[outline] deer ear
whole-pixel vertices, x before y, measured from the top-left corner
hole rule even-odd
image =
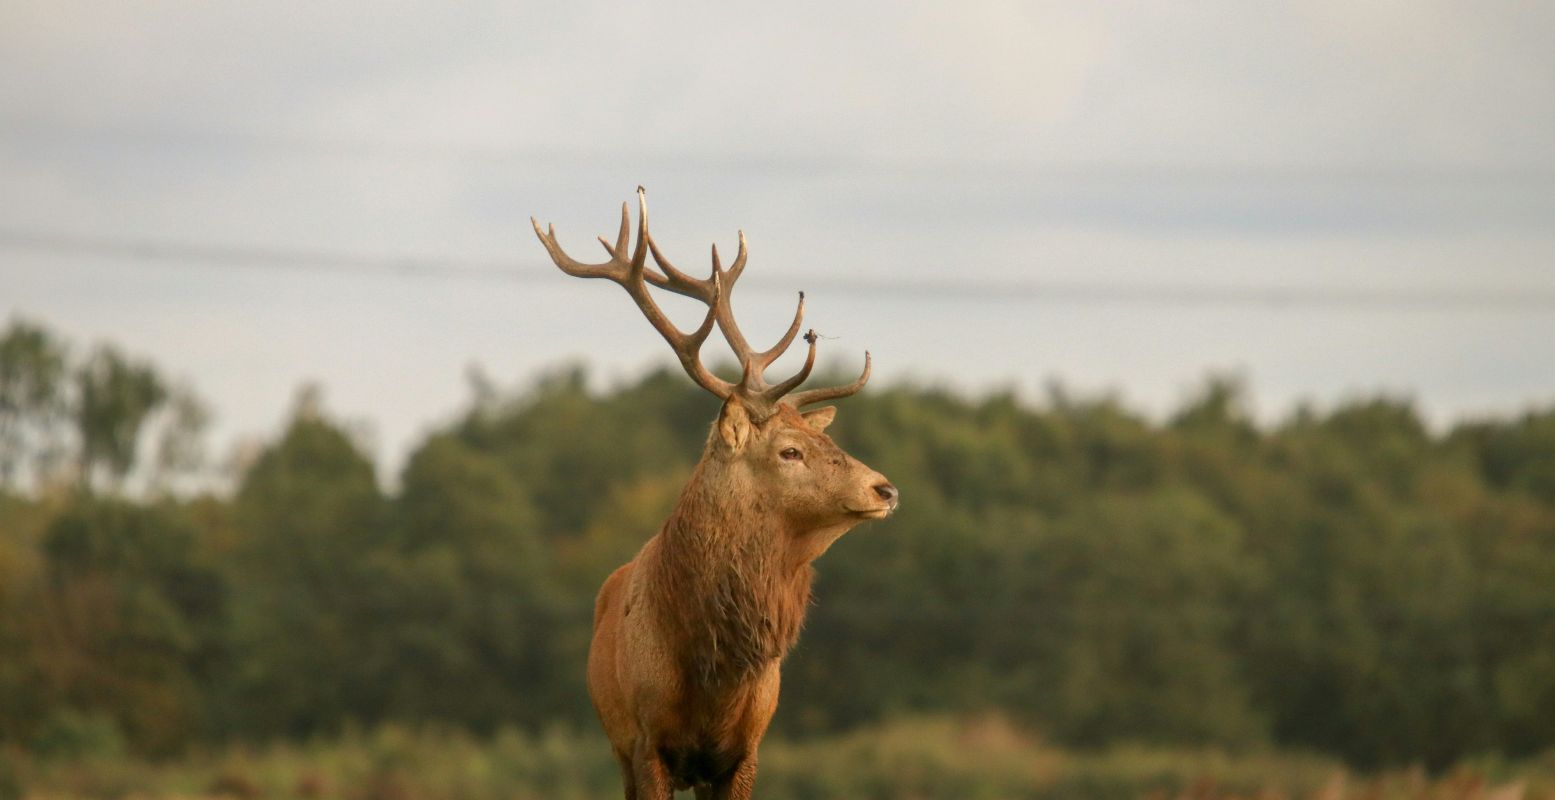
[[[836,406],[827,406],[817,409],[801,413],[808,424],[818,432],[823,431],[835,420]]]
[[[753,424],[748,411],[743,403],[736,397],[731,396],[723,405],[717,424],[718,435],[724,444],[737,454],[745,448],[751,435]]]

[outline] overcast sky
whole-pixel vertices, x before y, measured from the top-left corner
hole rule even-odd
[[[84,3],[0,1],[0,320],[20,315],[52,325],[81,346],[108,338],[195,385],[217,410],[216,447],[277,431],[299,383],[322,381],[331,410],[374,427],[379,458],[393,466],[421,432],[458,412],[470,363],[511,386],[567,360],[587,361],[607,383],[673,359],[617,287],[562,277],[534,240],[528,217],[554,222],[571,252],[592,260],[637,184],[649,187],[656,236],[682,267],[704,271],[710,242],[731,253],[743,228],[753,255],[737,304],[746,330],[780,333],[802,288],[826,358],[849,370],[873,350],[877,380],[1014,387],[1036,400],[1050,378],[1084,391],[1117,390],[1138,409],[1164,414],[1213,370],[1244,374],[1264,418],[1377,390],[1415,398],[1436,423],[1555,401],[1555,3],[1471,2],[940,3],[597,4]]]

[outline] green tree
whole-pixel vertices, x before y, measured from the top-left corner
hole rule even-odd
[[[164,381],[151,365],[133,361],[111,346],[104,346],[97,349],[77,371],[74,414],[79,451],[78,456],[80,481],[86,486],[95,486],[99,474],[104,475],[112,486],[120,486],[137,463],[142,433],[148,420],[168,399],[168,389]]]
[[[109,715],[138,748],[157,753],[169,752],[200,731],[204,718],[199,687],[210,679],[225,612],[226,588],[216,573],[196,557],[194,529],[177,508],[80,495],[48,527],[43,543],[47,574],[30,599],[26,631],[33,644],[33,688],[54,710],[71,709]]]
[[[391,662],[386,642],[396,621],[386,606],[383,555],[392,549],[393,539],[372,466],[346,433],[303,403],[280,440],[262,453],[244,477],[233,502],[233,523],[239,534],[228,555],[229,576],[238,593],[234,601],[234,652],[228,684],[236,713],[233,725],[251,733],[300,735],[336,729],[349,718],[369,722],[379,718],[388,693],[380,672]]]
[[[60,426],[65,414],[66,348],[46,328],[16,319],[0,338],[0,489],[15,487],[23,469],[30,465],[37,477],[46,477],[60,446]]]
[[[397,650],[390,713],[401,718],[455,720],[489,732],[503,721],[538,722],[555,714],[552,642],[557,634],[548,575],[551,563],[538,530],[539,517],[528,494],[498,459],[472,448],[454,436],[438,435],[428,440],[409,460],[395,506],[400,535],[398,559],[404,568],[394,577],[401,583]]]
[[[1235,602],[1245,594],[1248,577],[1238,525],[1191,493],[1172,491],[1137,497],[1107,497],[1090,509],[1063,518],[1043,534],[1029,579],[1040,586],[1041,635],[1051,645],[1038,655],[1051,677],[1027,699],[1060,737],[1073,743],[1095,745],[1119,739],[1246,746],[1263,740],[1263,723],[1251,705],[1233,640]]]
[[[893,520],[851,533],[818,562],[817,604],[785,677],[780,729],[809,732],[841,730],[900,714],[1004,712],[1065,742],[1098,747],[1122,740],[1235,747],[1266,742],[1337,754],[1358,765],[1445,764],[1475,751],[1530,755],[1555,746],[1555,479],[1555,410],[1464,424],[1440,436],[1403,400],[1366,397],[1331,409],[1303,408],[1276,426],[1258,424],[1240,381],[1213,377],[1163,424],[1133,412],[1114,397],[1079,397],[1055,387],[1040,406],[1003,391],[977,397],[910,385],[871,391],[848,401],[830,431],[846,449],[893,478],[906,502]],[[154,750],[203,734],[298,737],[386,721],[443,721],[484,731],[506,724],[591,723],[582,677],[594,596],[603,578],[656,531],[699,455],[717,402],[669,370],[600,391],[579,368],[557,372],[510,396],[478,377],[474,404],[412,453],[393,496],[385,496],[362,449],[305,394],[284,433],[257,455],[233,497],[166,500],[181,467],[197,463],[201,407],[146,366],[104,348],[76,370],[51,338],[13,326],[7,440],[24,476],[49,402],[78,424],[85,488],[125,488],[114,499],[39,491],[20,481],[0,497],[0,735],[9,743],[89,734]],[[54,393],[33,390],[50,374]]]
[[[149,483],[154,490],[165,491],[176,485],[180,478],[196,476],[205,465],[205,457],[203,437],[211,420],[210,411],[196,393],[187,386],[175,386],[169,390],[155,441],[155,449]]]

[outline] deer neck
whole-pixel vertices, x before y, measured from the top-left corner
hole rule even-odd
[[[688,676],[705,684],[719,684],[738,680],[780,658],[796,643],[809,601],[813,573],[808,561],[797,563],[790,552],[797,533],[786,528],[780,511],[716,467],[711,468],[703,459],[662,530],[656,567],[661,621],[669,634],[682,641]]]

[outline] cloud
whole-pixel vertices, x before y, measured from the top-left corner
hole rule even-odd
[[[705,269],[707,246],[745,228],[768,287],[740,301],[754,328],[782,328],[797,277],[829,273],[896,281],[948,276],[1135,282],[1521,286],[1545,280],[1555,251],[1555,103],[1555,5],[1510,2],[1038,3],[693,2],[663,6],[604,3],[98,3],[16,0],[0,9],[0,227],[378,254],[540,259],[526,217],[556,220],[568,247],[584,253],[639,182],[653,190],[661,241],[685,265]],[[512,375],[571,354],[614,358],[608,369],[630,370],[665,356],[640,329],[609,292],[361,281],[233,274],[186,264],[142,275],[136,266],[8,257],[0,265],[0,312],[41,311],[81,334],[119,337],[229,394],[213,398],[231,427],[270,421],[299,379],[323,376],[345,408],[380,417],[392,448],[449,405],[471,357]],[[817,324],[875,348],[882,374],[952,375],[971,383],[1060,374],[1171,399],[1206,366],[1241,360],[1283,400],[1349,388],[1367,375],[1430,393],[1450,406],[1538,397],[1548,323],[1330,318],[1319,324],[1295,314],[1006,306],[999,309],[859,297],[814,299]],[[1342,354],[1335,337],[1391,337]],[[1461,382],[1442,352],[1476,365]]]
[[[1460,3],[1118,4],[1083,9],[1062,3],[909,4],[885,14],[873,3],[786,4],[692,3],[665,9],[601,3],[360,6],[338,3],[72,5],[52,3],[8,3],[0,40],[0,102],[12,113],[115,127],[160,126],[375,140],[608,150],[869,156],[883,153],[1048,162],[1351,164],[1377,160],[1541,163],[1555,141],[1555,56],[1535,32],[1551,28],[1555,12],[1541,5]]]

